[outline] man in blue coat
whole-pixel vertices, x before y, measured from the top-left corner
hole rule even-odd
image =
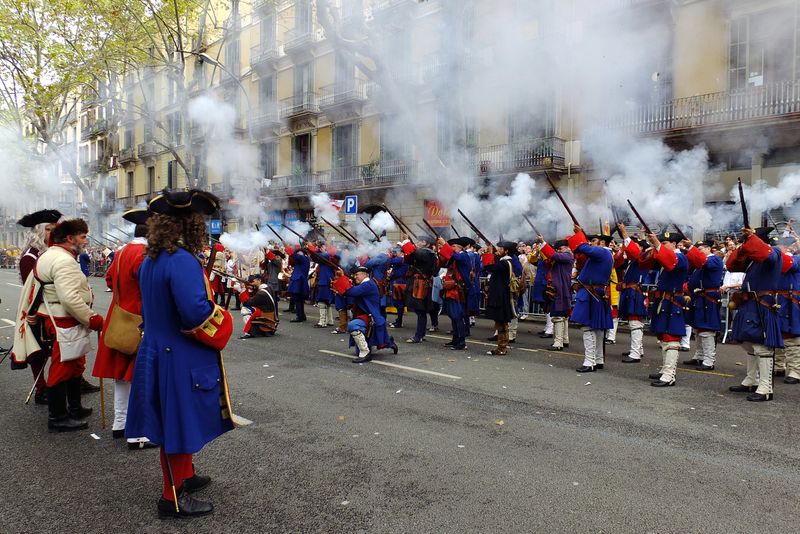
[[[716,336],[721,328],[720,299],[721,297],[720,288],[724,274],[724,265],[721,258],[712,253],[712,242],[700,241],[693,246],[687,242],[684,253],[689,263],[691,270],[688,281],[688,287],[691,299],[687,313],[687,322],[697,334],[697,349],[693,358],[683,363],[697,365],[700,370],[710,371],[714,369],[716,358]]]
[[[305,249],[298,247],[295,251],[291,247],[287,247],[287,253],[289,253],[289,263],[293,268],[288,285],[287,290],[289,294],[291,303],[296,315],[294,319],[290,320],[291,323],[305,322],[307,319],[304,309],[305,300],[310,292],[309,279],[310,260]]]
[[[683,289],[688,277],[688,261],[685,255],[677,251],[677,245],[680,240],[679,235],[666,232],[658,236],[650,234],[646,237],[653,248],[640,257],[640,267],[644,269],[660,268],[656,290],[651,298],[650,327],[651,331],[656,334],[661,344],[663,362],[661,372],[650,374],[651,385],[655,387],[673,386],[675,382],[680,342],[686,331],[685,317],[684,313],[687,302]]]
[[[551,246],[545,242],[543,236],[538,235],[537,239],[542,254],[550,265],[542,268],[547,271],[545,281],[544,298],[547,306],[546,310],[552,319],[554,341],[550,349],[560,351],[569,345],[568,338],[568,320],[571,312],[572,298],[571,276],[575,261],[566,239],[557,241]]]
[[[319,313],[319,318],[318,323],[313,327],[318,328],[327,328],[329,324],[333,324],[332,310],[331,306],[334,302],[334,293],[331,291],[330,284],[334,275],[334,271],[330,266],[323,262],[318,264],[318,270],[316,286],[316,301]],[[332,246],[320,242],[317,254],[325,260],[336,261],[334,252]]]
[[[640,363],[644,353],[643,336],[644,320],[648,313],[642,286],[648,274],[647,270],[641,268],[639,261],[643,249],[647,247],[647,242],[643,241],[638,243],[630,238],[624,226],[621,222],[618,226],[619,234],[623,239],[623,245],[615,257],[615,266],[622,268],[622,279],[618,286],[620,294],[618,308],[618,314],[621,319],[628,321],[630,332],[630,350],[623,354],[622,363]]]
[[[580,226],[574,225],[574,234],[567,239],[570,248],[576,256],[583,255],[585,260],[577,278],[576,300],[570,319],[583,327],[584,357],[583,365],[576,370],[580,372],[591,372],[604,367],[604,331],[613,327],[611,308],[608,296],[608,286],[613,266],[613,258],[611,252],[605,245],[611,238],[606,236],[592,236],[591,245]],[[607,238],[605,244],[601,238]]]
[[[733,324],[733,339],[743,344],[747,354],[747,373],[741,384],[728,389],[733,392],[749,392],[748,401],[768,401],[773,399],[773,374],[775,349],[784,347],[780,322],[778,296],[781,273],[784,268],[784,256],[780,248],[769,246],[769,234],[773,228],[766,227],[754,229],[743,228],[743,244],[732,252],[727,259],[726,266],[730,272],[746,272],[740,291],[730,296],[737,309]]]
[[[385,252],[379,252],[369,259],[364,265],[370,272],[370,277],[377,286],[379,290],[380,300],[380,307],[382,315],[386,317],[386,307],[389,301],[388,282],[387,272],[390,265],[390,258]]]
[[[789,238],[781,247],[784,252],[784,271],[781,277],[780,288],[778,299],[781,307],[779,313],[785,354],[786,376],[783,383],[790,384],[800,384],[800,255],[790,255],[786,246],[794,244],[794,239]]]
[[[409,265],[404,262],[404,257],[400,248],[396,248],[392,250],[390,261],[389,290],[388,290],[397,313],[397,317],[394,323],[389,324],[389,328],[401,328],[403,325],[403,320],[405,308],[406,291],[408,284],[408,275]]]
[[[231,404],[221,351],[232,334],[233,324],[230,314],[214,303],[208,280],[195,254],[201,250],[207,239],[203,217],[219,210],[219,202],[213,195],[199,191],[164,192],[151,200],[147,256],[139,271],[144,331],[135,362],[126,428],[126,437],[144,437],[161,446],[163,492],[157,507],[160,517],[182,517],[208,514],[214,510],[210,503],[194,499],[190,494],[208,485],[211,478],[195,474],[193,456],[207,443],[233,428]]]
[[[380,309],[380,296],[378,286],[369,276],[369,269],[361,265],[353,270],[353,281],[344,275],[343,271],[339,270],[337,278],[333,281],[332,286],[335,292],[343,295],[352,301],[352,308],[353,318],[348,324],[348,331],[351,337],[350,346],[357,346],[357,356],[352,363],[364,363],[369,361],[373,358],[372,346],[378,350],[389,347],[397,354],[398,348],[388,330],[387,322]]]
[[[456,238],[446,241],[440,236],[437,240],[440,267],[447,269],[443,285],[444,311],[450,317],[452,326],[452,340],[445,344],[453,350],[465,350],[468,325],[468,319],[466,313],[467,296],[470,289],[470,274],[473,268],[471,258],[465,248],[469,243],[469,238],[464,237]]]

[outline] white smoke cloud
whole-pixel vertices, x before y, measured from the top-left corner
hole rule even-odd
[[[311,195],[310,200],[314,210],[315,217],[325,219],[333,225],[339,225],[339,210],[332,202],[332,200],[326,192]]]

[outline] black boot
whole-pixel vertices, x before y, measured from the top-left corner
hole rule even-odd
[[[182,487],[177,493],[178,512],[173,501],[161,497],[158,502],[158,514],[160,518],[179,517],[190,517],[206,515],[213,512],[213,505],[208,502],[195,499]]]
[[[81,388],[81,393],[94,393],[100,391],[100,387],[91,383],[87,381],[82,377],[80,378]]]
[[[66,382],[62,382],[54,386],[48,388],[48,406],[49,410],[48,419],[48,430],[51,432],[67,432],[80,430],[88,428],[88,423],[83,420],[75,420],[67,413],[67,386]]]
[[[83,407],[81,403],[82,378],[73,378],[66,381],[66,392],[69,416],[75,419],[84,419],[90,416],[92,412],[92,409]]]

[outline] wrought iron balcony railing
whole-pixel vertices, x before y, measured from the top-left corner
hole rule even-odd
[[[342,83],[342,82],[324,86],[320,90],[319,105],[322,109],[342,104],[358,103],[366,100],[367,94],[367,85],[365,81],[361,79],[354,78],[348,82]]]
[[[316,32],[311,28],[292,28],[285,33],[284,48],[285,52],[288,54],[305,49],[314,44],[317,40]]]
[[[305,92],[285,99],[281,101],[281,118],[288,118],[304,114],[319,114],[319,106],[317,94],[313,92]]]
[[[313,173],[307,172],[290,175],[274,176],[268,189],[271,194],[288,196],[323,191],[348,191],[378,187],[384,187],[409,183],[409,178],[419,171],[419,162],[406,160],[382,160],[362,165],[346,166]]]
[[[250,54],[250,64],[251,68],[256,68],[260,66],[266,65],[278,60],[280,56],[278,48],[276,43],[262,43],[262,44],[251,47]]]
[[[280,112],[277,105],[273,104],[274,105],[264,105],[250,110],[248,117],[248,124],[251,130],[256,129],[280,126],[281,123]]]
[[[548,137],[506,144],[478,147],[472,151],[473,165],[478,167],[479,172],[483,173],[494,172],[511,172],[523,170],[531,170],[539,168],[563,167],[565,159],[565,141],[557,137]]]
[[[136,161],[136,153],[135,148],[131,147],[129,148],[125,148],[121,149],[119,155],[118,160],[120,164],[124,164]]]
[[[774,118],[800,112],[800,81],[788,81],[779,83],[754,87],[748,87],[742,90],[721,92],[677,99],[662,103],[644,105],[622,115],[608,124],[609,127],[625,129],[638,133],[647,133],[717,125],[760,119]]]
[[[159,153],[159,149],[156,143],[152,141],[148,141],[150,142],[140,143],[138,146],[137,150],[139,158],[153,158]]]

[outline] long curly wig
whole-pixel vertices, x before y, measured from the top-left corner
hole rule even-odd
[[[148,242],[147,253],[150,258],[156,259],[162,250],[173,253],[180,247],[184,248],[193,254],[200,252],[208,241],[204,216],[198,213],[194,213],[187,217],[178,217],[160,214],[152,214],[147,221],[148,231],[147,236]]]

